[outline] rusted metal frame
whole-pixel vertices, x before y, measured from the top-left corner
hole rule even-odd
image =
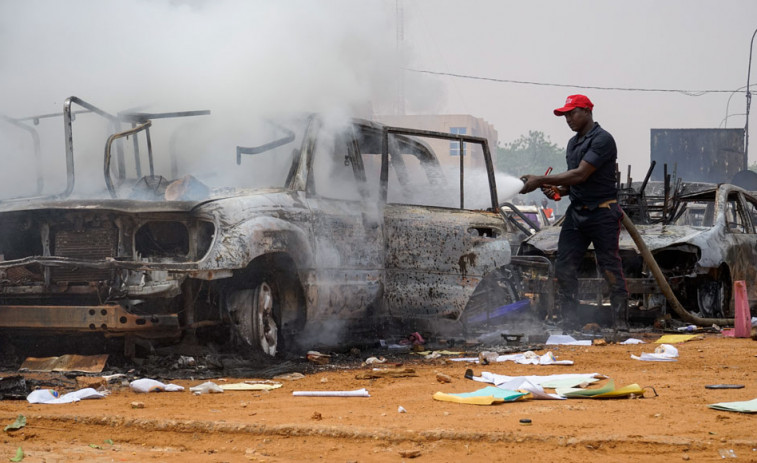
[[[37,183],[36,194],[41,195],[44,185],[44,181],[42,173],[42,168],[41,151],[39,134],[37,132],[34,128],[22,123],[18,120],[5,116],[1,118],[10,124],[28,132],[32,137],[36,167]]]
[[[380,200],[384,205],[387,201],[388,195],[388,183],[389,161],[389,131],[384,128],[382,135],[382,148],[381,159],[380,182]]]
[[[152,148],[151,137],[150,127],[149,124],[145,130],[145,134],[148,152],[148,160],[150,173],[150,177],[154,177],[154,171],[153,152]]]
[[[460,199],[460,208],[464,210],[464,169],[464,143],[462,139],[458,139],[459,147],[459,177]]]
[[[667,223],[669,203],[670,185],[670,177],[668,173],[667,164],[664,164],[664,171],[663,175],[664,183],[664,196],[663,200],[662,221],[663,225]]]
[[[196,116],[205,115],[211,115],[211,110],[196,110],[194,111],[182,111],[176,112],[154,113],[119,113],[118,116],[122,121],[137,123],[143,123],[149,120],[171,118]]]
[[[111,148],[112,145],[115,140],[126,137],[130,135],[138,133],[139,131],[146,130],[151,126],[152,122],[148,120],[148,121],[133,128],[122,132],[111,135],[108,139],[105,146],[104,163],[104,176],[106,184],[112,198],[117,198],[117,194],[112,180],[110,176]]]
[[[65,99],[63,112],[64,120],[64,124],[66,155],[67,177],[67,183],[66,190],[58,196],[62,198],[68,197],[73,191],[75,182],[73,144],[72,125],[73,118],[71,106],[76,104],[103,117],[111,122],[116,130],[119,130],[119,118],[108,113],[74,96]]]
[[[537,224],[535,224],[513,204],[508,202],[505,202],[498,205],[499,212],[505,221],[509,221],[528,236],[534,235],[530,230],[526,228],[516,220],[511,217],[506,215],[504,211],[502,210],[502,206],[506,206],[515,213],[527,223],[530,226],[535,230],[539,232],[540,228]]]
[[[197,262],[174,263],[158,262],[151,263],[135,261],[105,260],[91,260],[62,257],[33,256],[20,259],[0,261],[0,269],[33,264],[38,264],[46,267],[73,266],[101,269],[125,269],[137,271],[150,271],[159,270],[177,272],[190,272],[202,270]]]
[[[278,124],[273,124],[277,127],[285,132],[286,136],[280,139],[255,147],[246,147],[236,146],[236,157],[237,165],[241,165],[241,155],[244,154],[251,154],[250,155],[262,153],[294,141],[296,137],[295,133],[291,130]]]
[[[142,178],[142,172],[140,159],[139,152],[139,140],[137,136],[133,137],[132,136],[133,153],[136,172],[136,178]],[[119,179],[124,181],[125,177],[125,167],[123,159],[119,159]],[[135,129],[137,127],[137,123],[133,121],[132,125],[132,129]]]
[[[522,279],[521,284],[524,292],[529,292],[538,294],[544,298],[547,311],[550,317],[554,315],[555,303],[555,293],[554,289],[555,281],[555,272],[553,263],[545,256],[512,256],[510,265],[521,267],[525,267],[546,268],[546,279],[542,280],[534,279]]]
[[[416,129],[388,126],[384,126],[384,151],[388,152],[388,134],[391,133],[412,136],[434,138],[461,142],[461,148],[463,142],[475,144],[480,144],[482,147],[489,182],[492,210],[498,209],[496,184],[491,153],[486,138],[467,135],[454,134]],[[387,167],[387,182],[388,180],[388,165]],[[383,174],[383,164],[382,166],[382,176]]]
[[[136,127],[137,124],[144,123],[149,120],[158,119],[197,116],[211,114],[210,110],[198,110],[194,111],[171,112],[163,113],[118,113],[119,120],[132,123],[132,127]],[[134,137],[133,141],[135,164],[138,178],[142,176],[139,152],[138,138]],[[150,167],[150,176],[154,176],[153,163],[153,157],[149,129],[146,133],[148,148],[148,152]],[[125,167],[119,163],[119,179],[125,178]],[[175,161],[172,157],[172,172]]]
[[[74,331],[118,333],[153,331],[175,331],[179,329],[179,322],[177,314],[151,314],[147,316],[135,315],[125,310],[122,306],[115,304],[105,304],[88,306],[22,305],[0,305],[0,325],[4,328],[43,328]]]

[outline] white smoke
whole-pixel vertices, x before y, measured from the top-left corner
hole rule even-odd
[[[237,135],[251,119],[305,111],[369,117],[374,112],[385,112],[393,108],[399,67],[394,26],[394,3],[380,0],[359,2],[345,0],[323,1],[226,0],[101,2],[88,0],[54,1],[10,1],[0,2],[0,114],[15,118],[61,112],[65,98],[74,95],[112,114],[131,108],[145,113],[211,109],[214,125]],[[78,187],[94,190],[103,189],[102,164],[104,142],[108,132],[98,128],[90,133],[83,127],[88,117],[81,116],[74,129]],[[44,133],[43,148],[48,172],[65,186],[65,171],[62,118],[43,120],[37,128]],[[29,170],[25,161],[15,169],[7,163],[3,170],[3,185],[14,189],[29,183]],[[10,136],[0,135],[1,146],[28,144],[28,134],[12,132]],[[162,121],[154,121],[154,142],[159,148]],[[227,145],[245,144],[227,137]],[[16,158],[29,159],[31,151],[25,152]],[[19,182],[19,169],[27,176]],[[195,155],[206,156],[214,153],[202,152]]]

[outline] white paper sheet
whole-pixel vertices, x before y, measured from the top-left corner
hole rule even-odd
[[[293,396],[300,396],[323,397],[370,397],[368,391],[364,388],[360,389],[351,391],[293,391]]]

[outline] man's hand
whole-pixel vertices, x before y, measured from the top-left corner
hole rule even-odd
[[[545,184],[541,188],[543,194],[548,198],[555,201],[559,201],[562,196],[559,186]]]
[[[525,175],[520,178],[524,182],[524,186],[519,193],[524,194],[534,191],[537,188],[541,186],[541,176],[531,175]]]

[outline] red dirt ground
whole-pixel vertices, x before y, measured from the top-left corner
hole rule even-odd
[[[408,353],[403,368],[414,368],[417,377],[356,379],[356,375],[369,371],[369,367],[327,367],[298,381],[284,381],[283,387],[269,392],[229,392],[195,396],[188,389],[204,381],[173,380],[187,388],[184,392],[138,394],[125,387],[114,388],[107,398],[62,405],[33,405],[23,401],[0,401],[0,422],[5,427],[24,414],[28,424],[20,430],[3,432],[0,459],[13,458],[20,446],[25,454],[24,462],[246,462],[326,461],[330,462],[587,461],[721,461],[721,453],[733,451],[738,461],[757,461],[757,415],[708,409],[707,404],[757,399],[757,342],[747,339],[724,338],[716,334],[708,334],[677,346],[681,357],[673,363],[635,361],[629,356],[653,351],[656,345],[548,346],[559,359],[575,361],[573,366],[518,365],[510,362],[487,365],[453,363],[442,359],[426,360]],[[598,399],[530,400],[487,406],[456,404],[431,399],[436,391],[452,393],[469,392],[485,386],[464,378],[465,368],[513,376],[597,372],[613,378],[618,386],[634,383],[655,388],[657,398],[648,388],[644,398],[602,400]],[[320,398],[292,396],[294,390],[349,390],[367,388],[370,398]],[[744,389],[706,390],[704,385],[720,383],[744,384]],[[238,382],[252,378],[216,378],[216,384]],[[451,383],[437,382],[437,372],[451,376]],[[531,425],[519,424],[524,417],[533,420]],[[145,408],[132,408],[134,401],[142,402]],[[652,342],[659,335],[650,333],[645,339]]]

